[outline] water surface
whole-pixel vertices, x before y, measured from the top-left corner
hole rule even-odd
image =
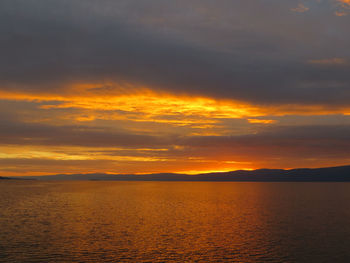
[[[350,262],[350,183],[247,183],[225,182],[89,182],[83,181],[65,182],[13,181],[0,181],[0,262]]]

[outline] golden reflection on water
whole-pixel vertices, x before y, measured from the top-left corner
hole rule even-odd
[[[245,183],[197,182],[63,182],[1,181],[0,186],[0,262],[185,262],[322,262],[329,257],[338,262],[349,259],[350,231],[348,224],[350,217],[348,206],[350,199],[350,184],[334,183]]]

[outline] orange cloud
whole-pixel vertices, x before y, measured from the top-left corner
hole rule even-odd
[[[340,10],[335,11],[335,13],[334,14],[339,17],[346,16],[348,15],[347,9],[348,11],[350,8],[350,1],[348,0],[336,0],[337,4],[337,6],[338,6]]]
[[[350,8],[350,0],[337,0],[337,1],[342,7],[346,8]]]
[[[308,63],[312,64],[327,65],[343,65],[348,63],[348,60],[344,58],[330,58],[326,59],[320,59],[308,60]]]
[[[101,94],[91,90],[85,85],[78,85],[66,94],[58,95],[54,94],[19,92],[13,92],[0,90],[0,95],[2,100],[16,101],[27,101],[40,104],[40,108],[44,110],[59,109],[78,109],[85,110],[81,116],[77,116],[77,121],[89,121],[93,120],[97,117],[102,118],[102,112],[114,112],[105,118],[118,119],[129,119],[133,121],[145,121],[145,118],[158,122],[163,122],[189,124],[202,123],[203,119],[210,120],[209,123],[217,123],[219,119],[231,119],[235,118],[252,119],[265,116],[302,115],[350,114],[350,108],[341,106],[313,105],[298,105],[294,104],[274,105],[254,105],[250,103],[240,101],[216,99],[207,97],[181,96],[168,93],[158,93],[148,89],[143,89],[133,90],[133,93],[109,93]],[[349,63],[345,58],[331,58],[329,59],[320,59],[310,60],[307,62],[311,64],[330,65],[339,65]],[[181,120],[174,117],[181,116]],[[101,114],[95,113],[100,111]]]
[[[336,10],[335,15],[339,17],[345,16],[348,14],[346,12],[338,11],[337,12]]]
[[[303,4],[301,3],[300,2],[296,8],[291,8],[290,10],[294,12],[303,13],[309,10],[310,9]]]
[[[271,124],[276,123],[276,120],[272,120],[256,119],[248,119],[249,124],[250,123],[257,124]]]
[[[227,171],[239,169],[251,169],[251,163],[247,162],[232,161],[226,157],[216,159],[209,157],[192,157],[185,154],[178,155],[168,153],[169,149],[147,149],[107,148],[99,148],[60,146],[2,146],[0,157],[0,175],[46,175],[52,173],[137,173],[180,172],[193,173],[217,171]],[[178,150],[185,150],[180,147],[174,147]]]
[[[113,91],[96,89],[94,84],[81,84],[73,86],[61,95],[29,92],[13,92],[0,90],[1,100],[21,104],[30,104],[35,114],[27,114],[23,120],[25,124],[44,124],[52,128],[38,135],[33,129],[28,135],[26,129],[20,130],[18,137],[9,132],[3,142],[7,145],[1,145],[0,164],[0,174],[5,175],[22,173],[29,170],[31,174],[98,172],[125,173],[176,172],[188,172],[193,173],[211,171],[223,171],[239,169],[250,169],[262,167],[268,163],[270,167],[293,166],[293,160],[287,163],[275,159],[275,152],[286,152],[286,148],[276,146],[255,144],[249,138],[242,143],[226,143],[220,144],[221,136],[252,135],[258,133],[262,126],[272,127],[285,115],[309,115],[350,114],[350,107],[328,107],[324,105],[256,105],[242,101],[224,100],[206,97],[195,97],[156,92],[149,89],[142,88],[129,91]],[[205,146],[208,142],[201,142],[197,145],[187,144],[186,138],[194,137],[214,141],[213,146]],[[135,142],[136,137],[126,138],[127,144],[118,132],[119,126],[126,134],[149,135]],[[160,141],[149,141],[153,135],[161,137]],[[265,148],[275,151],[269,157]],[[74,127],[65,130],[59,127]],[[267,156],[268,160],[259,160]],[[331,63],[327,60],[320,63]],[[304,165],[310,166],[311,161]],[[340,63],[338,59],[332,62]]]

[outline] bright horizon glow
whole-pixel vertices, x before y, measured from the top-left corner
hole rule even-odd
[[[244,169],[318,167],[345,165],[350,164],[350,64],[349,48],[350,0],[313,0],[301,2],[261,1],[219,1],[162,2],[151,0],[144,3],[132,0],[122,1],[99,1],[98,5],[89,1],[34,1],[17,0],[0,2],[0,11],[4,26],[0,28],[3,38],[0,84],[0,176],[87,173],[185,173],[218,172]]]

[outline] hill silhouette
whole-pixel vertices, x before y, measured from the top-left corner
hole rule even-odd
[[[13,178],[3,177],[0,176],[0,180],[8,180]]]
[[[85,174],[62,174],[43,176],[36,176],[21,178],[26,179],[49,180],[97,180],[120,181],[225,181],[260,182],[346,182],[350,181],[350,164],[349,166],[345,166],[321,168],[315,168],[311,169],[307,168],[291,169],[287,170],[283,169],[259,169],[250,171],[244,170],[240,170],[229,172],[205,173],[194,175],[171,173],[147,174],[101,174],[97,173]]]

